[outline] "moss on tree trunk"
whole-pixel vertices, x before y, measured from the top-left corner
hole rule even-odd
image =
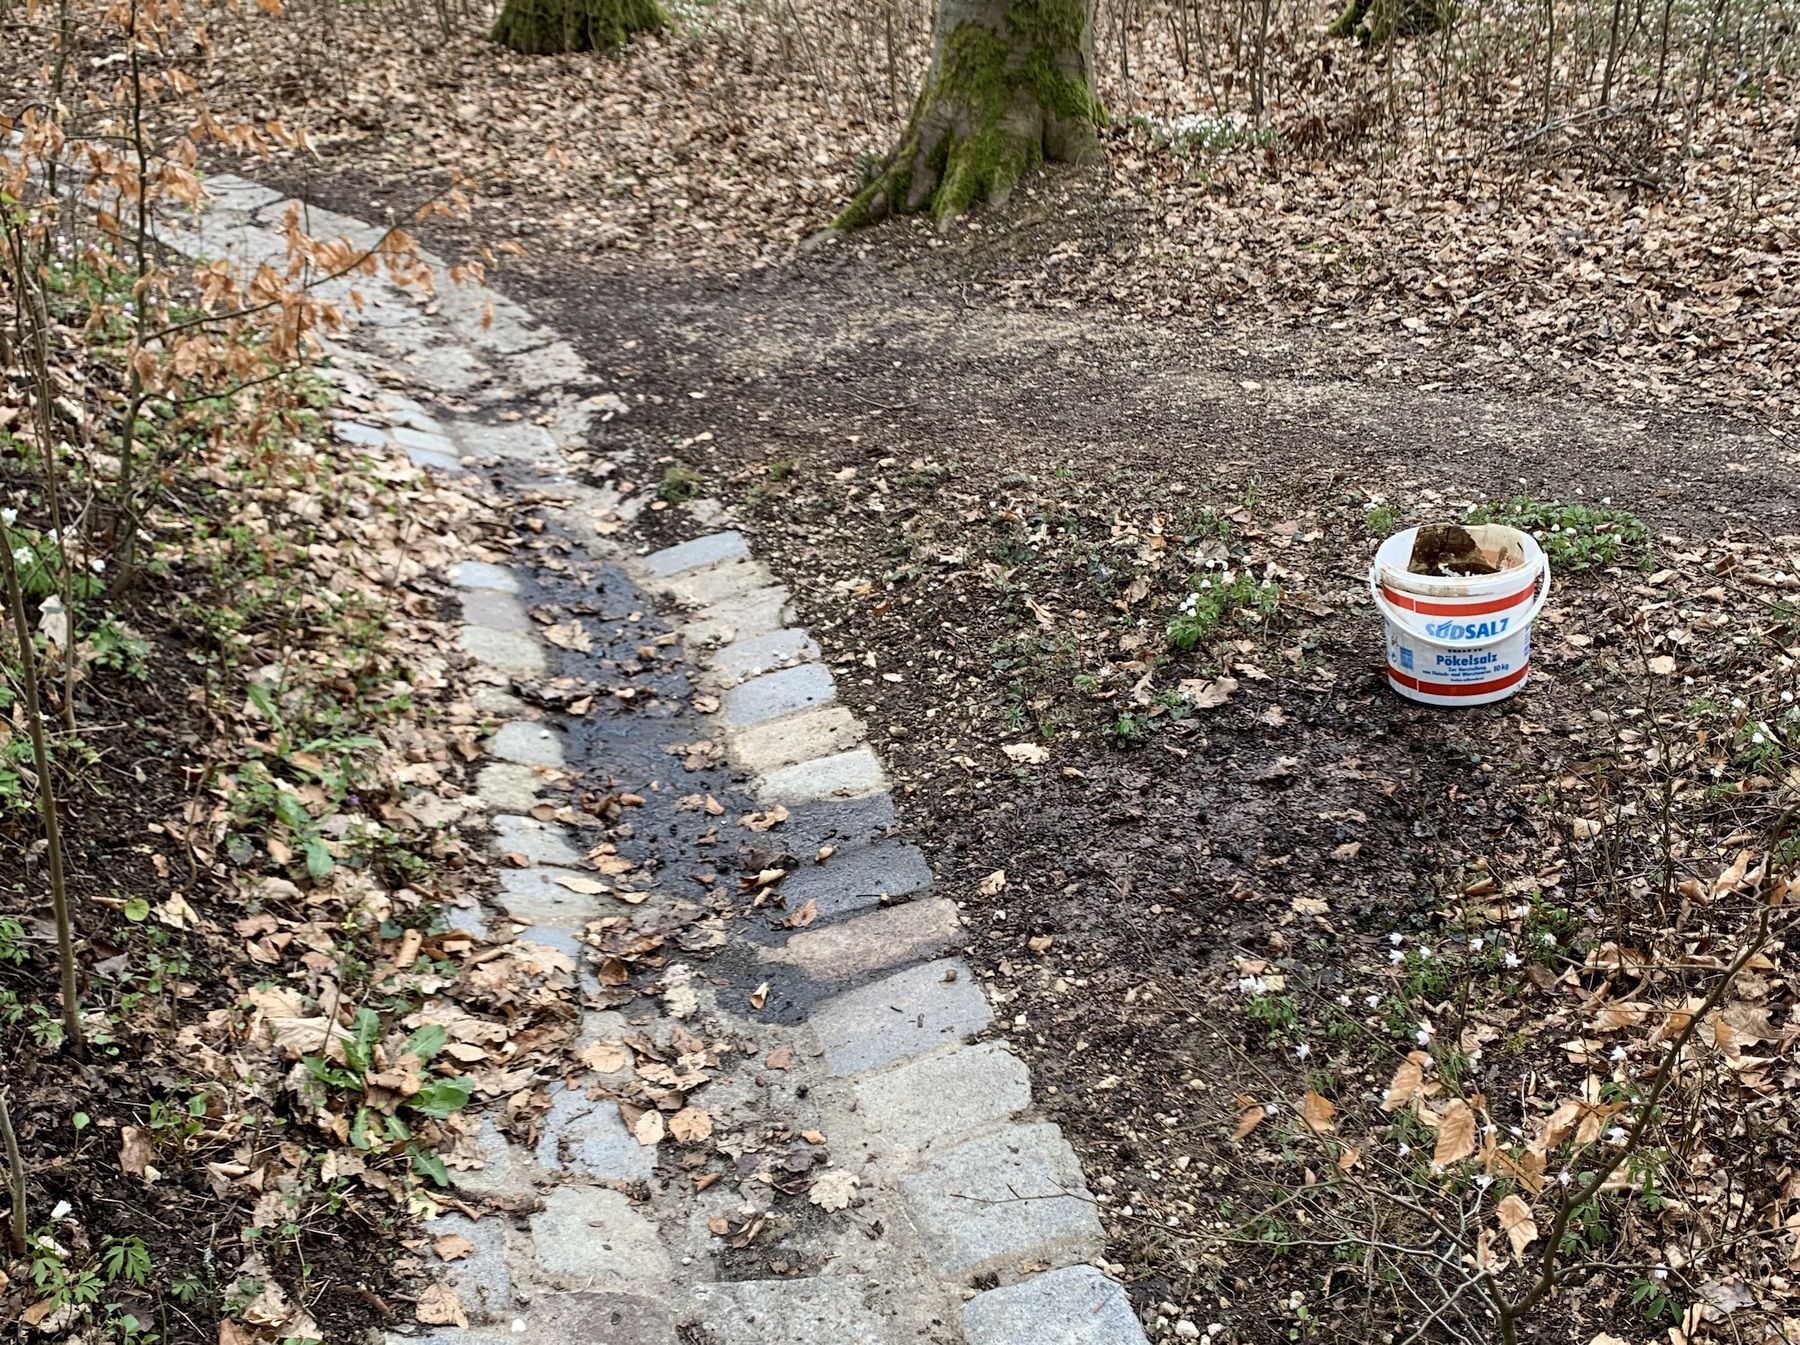
[[[1328,30],[1328,36],[1339,38],[1354,36],[1359,43],[1381,45],[1393,38],[1419,36],[1438,31],[1449,23],[1454,13],[1453,0],[1347,0],[1345,7]]]
[[[634,32],[659,30],[666,26],[666,18],[656,0],[507,0],[490,34],[494,41],[524,54],[545,54],[592,50],[614,50],[624,45]]]
[[[1022,174],[1046,160],[1089,164],[1101,158],[1097,129],[1105,116],[1091,89],[1092,54],[1086,0],[941,0],[936,21],[933,60],[901,141],[876,178],[834,221],[834,228],[849,229],[895,214],[930,209],[940,223],[979,201],[1003,203]]]

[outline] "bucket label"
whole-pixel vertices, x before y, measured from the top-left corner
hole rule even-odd
[[[1510,624],[1511,617],[1503,617],[1496,620],[1473,622],[1450,620],[1427,623],[1424,629],[1429,636],[1435,639],[1462,640],[1486,640],[1498,638],[1506,633]]]

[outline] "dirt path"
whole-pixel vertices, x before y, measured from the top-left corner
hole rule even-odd
[[[985,239],[932,250],[901,225],[764,275],[719,278],[592,270],[537,256],[509,271],[499,285],[544,316],[630,409],[593,435],[600,475],[656,491],[678,465],[724,496],[799,608],[894,778],[900,813],[971,924],[970,960],[1014,1015],[1010,1037],[1031,1063],[1043,1110],[1065,1128],[1097,1188],[1116,1196],[1108,1255],[1128,1270],[1138,1307],[1223,1317],[1242,1340],[1283,1339],[1282,1305],[1317,1285],[1306,1260],[1209,1264],[1184,1240],[1243,1194],[1215,1140],[1254,1040],[1209,1002],[1245,962],[1288,958],[1312,968],[1309,990],[1333,996],[1351,963],[1385,964],[1389,936],[1429,929],[1454,877],[1482,864],[1529,879],[1552,843],[1532,791],[1597,754],[1593,719],[1644,702],[1643,678],[1588,656],[1634,574],[1570,576],[1534,650],[1532,690],[1504,707],[1447,715],[1399,702],[1381,683],[1379,625],[1355,599],[1367,558],[1363,511],[1383,498],[1417,512],[1518,492],[1544,499],[1604,501],[1638,514],[1669,551],[1730,535],[1792,539],[1796,450],[1754,420],[1688,417],[1500,386],[1510,370],[1492,354],[1350,339],[1327,330],[1229,332],[1190,322],[1152,328],[1105,312],[1025,312],[958,278],[1014,263]],[[1160,735],[1125,736],[1129,683],[1106,683],[1132,638],[1162,644],[1123,586],[1119,540],[1164,533],[1173,554],[1216,525],[1251,540],[1304,602],[1274,630],[1166,676],[1234,670],[1241,685],[1226,707]],[[704,529],[679,505],[638,515],[645,545],[676,543]],[[1034,738],[1050,744],[1048,765],[1018,766],[997,749]],[[1572,867],[1559,900],[1591,901],[1601,875]],[[353,213],[356,184],[338,181],[324,203]],[[1322,899],[1332,916],[1322,928],[1292,912]],[[1551,1334],[1587,1340],[1593,1323],[1567,1322]]]

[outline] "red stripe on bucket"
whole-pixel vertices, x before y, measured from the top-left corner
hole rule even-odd
[[[1411,690],[1433,695],[1450,696],[1469,696],[1485,694],[1507,688],[1523,680],[1529,673],[1529,664],[1498,678],[1472,683],[1443,683],[1421,680],[1390,665],[1387,671],[1392,681]]]
[[[1435,616],[1485,615],[1506,610],[1531,599],[1536,588],[1535,581],[1532,585],[1513,594],[1481,602],[1469,602],[1445,603],[1414,599],[1383,584],[1382,593],[1386,599],[1400,609]]]

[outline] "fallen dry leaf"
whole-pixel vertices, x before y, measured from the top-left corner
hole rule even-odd
[[[830,1169],[814,1181],[808,1198],[810,1202],[827,1211],[835,1211],[847,1208],[854,1196],[857,1184],[855,1177],[844,1169]]]
[[[1224,705],[1239,686],[1235,678],[1226,676],[1215,679],[1182,679],[1178,684],[1178,694],[1189,701],[1196,709],[1209,709]]]
[[[1017,743],[1003,745],[1002,750],[1009,759],[1018,764],[1042,764],[1050,758],[1050,751],[1041,744],[1033,743]]]
[[[609,885],[579,874],[562,874],[553,880],[558,885],[577,893],[587,895],[597,895],[606,893],[612,890]]]
[[[452,1325],[466,1328],[468,1323],[462,1301],[455,1291],[441,1284],[429,1283],[421,1292],[415,1305],[415,1314],[419,1322],[430,1325]]]
[[[770,1052],[765,1063],[768,1068],[774,1070],[786,1070],[790,1067],[793,1057],[793,1052],[791,1048],[786,1046],[781,1046]]]
[[[770,987],[769,983],[765,981],[749,996],[749,1001],[752,1008],[759,1010],[763,1008],[766,1002]]]
[[[128,1175],[148,1179],[148,1174],[154,1170],[150,1166],[155,1157],[155,1150],[144,1131],[137,1127],[127,1126],[120,1129],[121,1147],[119,1154],[120,1169]]]
[[[621,1044],[613,1042],[596,1042],[583,1049],[577,1057],[578,1061],[588,1068],[603,1074],[615,1073],[625,1068],[629,1058],[627,1052]]]
[[[1469,1157],[1475,1150],[1477,1124],[1473,1110],[1460,1099],[1453,1099],[1446,1108],[1440,1119],[1433,1159],[1434,1166],[1443,1167],[1450,1163]]]
[[[1301,1111],[1308,1128],[1318,1134],[1328,1133],[1335,1129],[1333,1119],[1336,1109],[1330,1101],[1314,1090],[1308,1089],[1304,1097]]]
[[[459,1234],[449,1233],[436,1238],[432,1244],[434,1253],[443,1261],[451,1262],[471,1256],[475,1249],[473,1243]]]
[[[688,1107],[678,1111],[671,1116],[668,1122],[669,1133],[680,1143],[692,1143],[709,1138],[713,1130],[713,1122],[708,1112],[700,1108]]]
[[[1509,1194],[1498,1205],[1497,1214],[1502,1230],[1507,1234],[1515,1256],[1521,1255],[1525,1247],[1537,1238],[1538,1231],[1529,1205],[1516,1194]]]
[[[978,892],[985,897],[994,897],[1004,890],[1007,881],[1005,869],[999,869],[990,874],[978,884]]]
[[[1403,1061],[1397,1069],[1382,1099],[1381,1107],[1384,1112],[1392,1112],[1409,1103],[1420,1091],[1423,1085],[1422,1067],[1414,1060],[1408,1059]]]
[[[632,1127],[633,1133],[639,1144],[644,1147],[653,1147],[662,1141],[666,1133],[665,1125],[661,1112],[651,1110],[643,1113]]]

